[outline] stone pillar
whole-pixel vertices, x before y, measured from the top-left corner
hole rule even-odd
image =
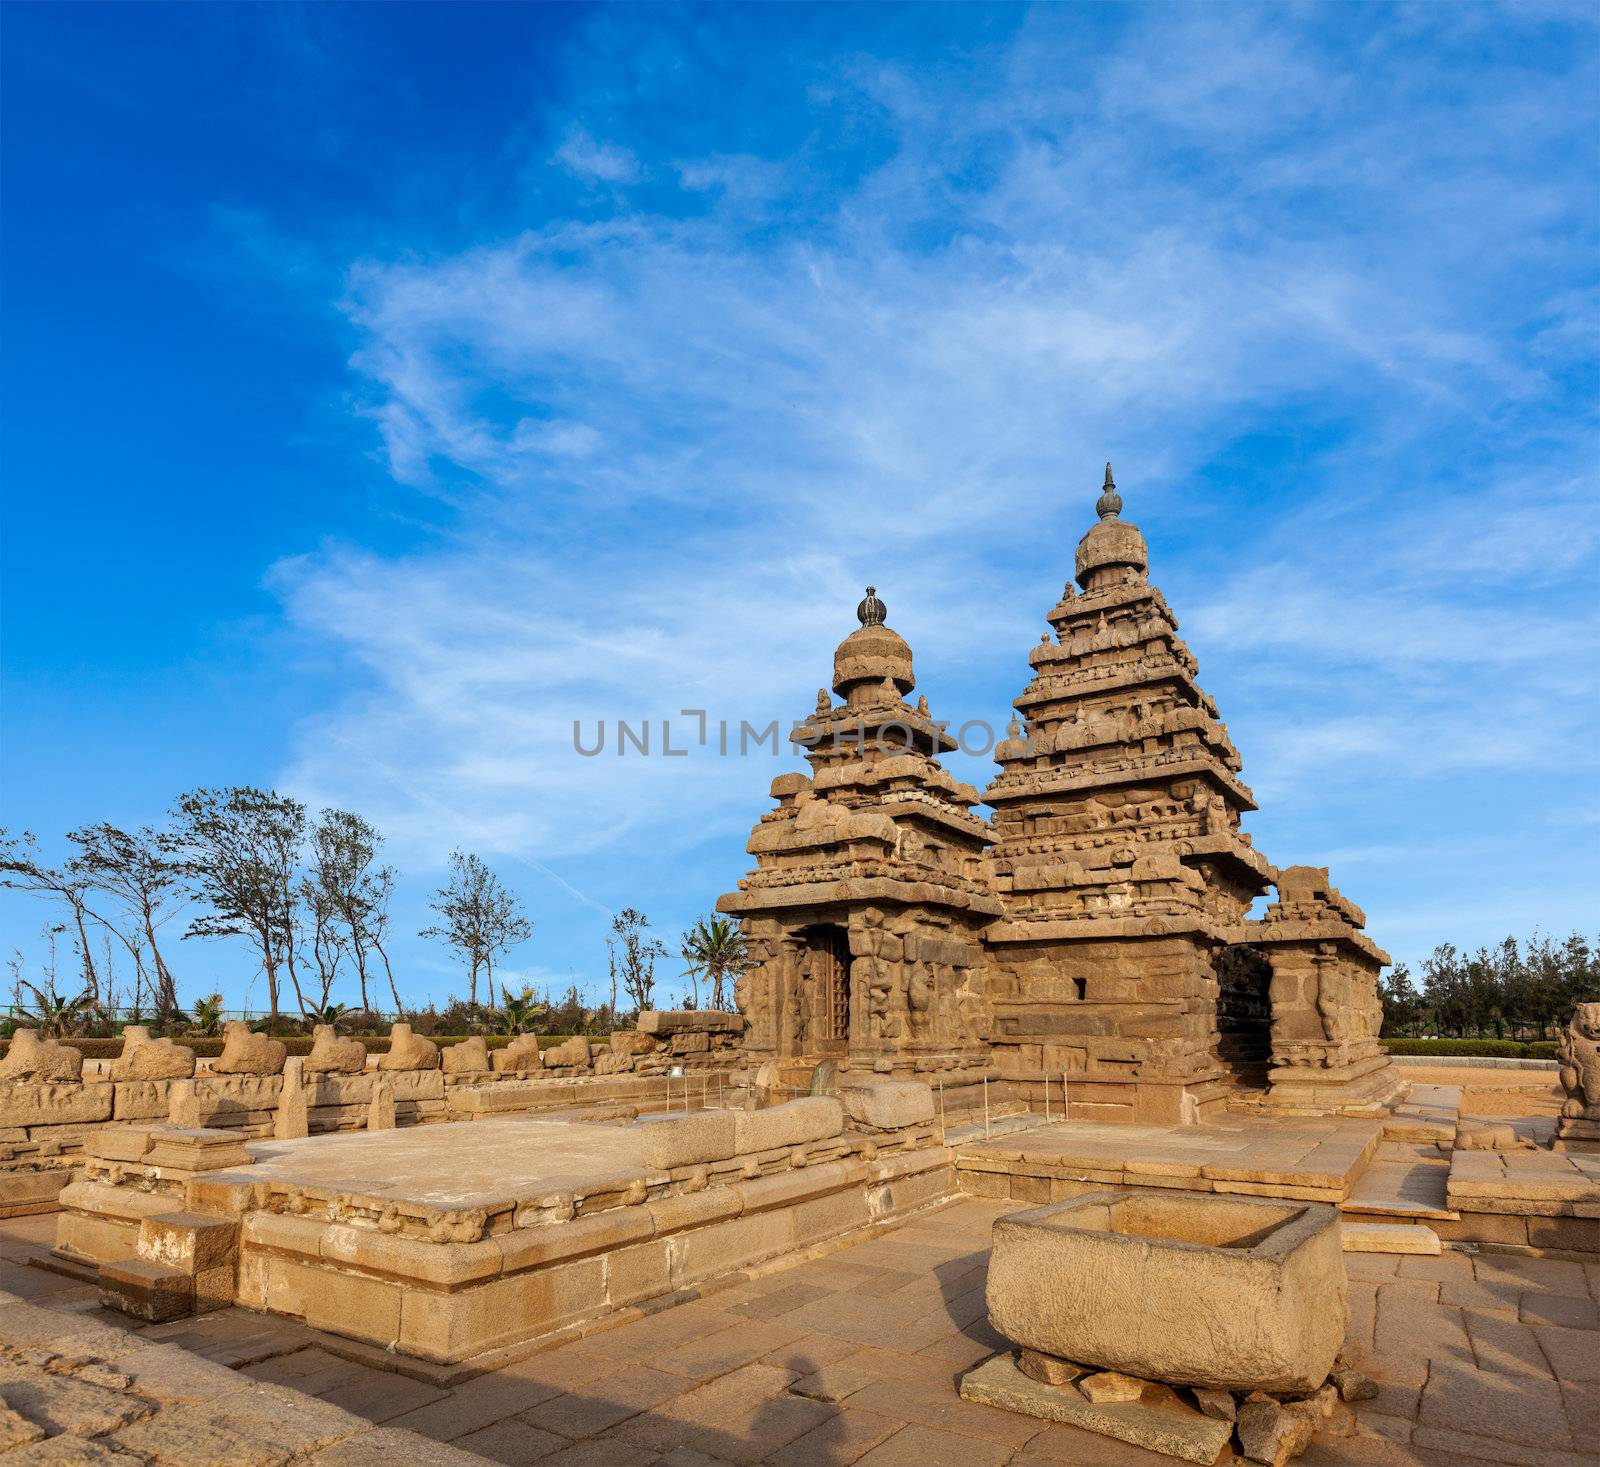
[[[394,1129],[396,1125],[396,1110],[392,1084],[385,1076],[375,1079],[367,1119],[366,1129],[370,1131]]]
[[[274,1137],[279,1140],[298,1139],[308,1136],[308,1103],[303,1081],[304,1059],[298,1056],[286,1058],[283,1069],[282,1084],[274,1124]]]

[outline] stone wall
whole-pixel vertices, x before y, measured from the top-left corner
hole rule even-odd
[[[602,1043],[578,1038],[537,1054],[532,1045],[489,1051],[479,1042],[446,1047],[419,1041],[433,1068],[378,1070],[375,1055],[361,1073],[313,1072],[314,1052],[305,1075],[307,1129],[311,1134],[365,1129],[378,1074],[392,1082],[396,1124],[403,1126],[497,1115],[532,1114],[565,1107],[657,1103],[675,1092],[677,1070],[698,1099],[692,1076],[711,1078],[741,1062],[739,1016],[707,1011],[646,1011],[636,1031],[619,1031]],[[13,1062],[19,1077],[0,1076],[0,1217],[55,1210],[57,1195],[81,1159],[84,1136],[108,1124],[144,1125],[171,1120],[190,1126],[233,1130],[252,1138],[274,1134],[286,1060],[281,1045],[259,1045],[262,1036],[248,1035],[249,1056],[242,1062],[272,1067],[272,1073],[216,1073],[189,1057],[190,1079],[40,1078],[40,1074],[82,1075],[82,1055],[70,1046],[23,1040]],[[488,1064],[447,1066],[450,1054],[469,1047]]]

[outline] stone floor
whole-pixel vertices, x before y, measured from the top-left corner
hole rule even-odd
[[[983,1290],[991,1223],[1016,1203],[969,1198],[914,1220],[899,1229],[635,1322],[600,1332],[447,1390],[339,1358],[297,1324],[236,1310],[137,1331],[143,1341],[165,1341],[269,1389],[299,1391],[386,1429],[403,1428],[491,1462],[559,1467],[713,1467],[729,1463],[795,1467],[998,1467],[1002,1464],[1169,1467],[1172,1460],[1080,1431],[961,1401],[954,1386],[961,1372],[1003,1345],[986,1323]],[[1360,1404],[1352,1436],[1320,1438],[1302,1460],[1308,1467],[1507,1464],[1564,1467],[1600,1463],[1600,1265],[1448,1252],[1432,1258],[1347,1255],[1353,1311],[1347,1353],[1381,1384],[1378,1399]],[[0,1222],[0,1287],[74,1316],[133,1330],[131,1323],[98,1311],[92,1289],[21,1264],[52,1237],[53,1217]],[[366,1467],[424,1460],[415,1438],[386,1437],[366,1454],[345,1446],[295,1460]],[[257,1455],[231,1455],[235,1467],[264,1467],[289,1460],[283,1442],[264,1436]],[[138,1456],[106,1455],[98,1461],[132,1467]]]

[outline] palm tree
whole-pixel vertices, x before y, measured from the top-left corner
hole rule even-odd
[[[546,1014],[546,1007],[535,1002],[532,988],[525,985],[520,994],[502,994],[501,1019],[505,1032],[513,1036],[531,1032],[536,1022]]]
[[[338,1029],[349,1006],[345,1004],[329,1004],[320,1009],[312,1010],[310,1017],[315,1024],[326,1024]]]
[[[698,983],[703,977],[712,983],[711,1008],[730,1012],[734,1007],[732,1000],[732,983],[753,965],[745,937],[737,925],[728,918],[716,914],[697,919],[693,928],[684,935],[681,950],[688,974],[694,983],[698,1002]]]
[[[221,993],[215,993],[196,1001],[193,1007],[193,1025],[201,1036],[214,1036],[220,1032],[224,1001]]]
[[[26,980],[19,980],[34,996],[35,1011],[22,1010],[24,1017],[37,1027],[42,1036],[63,1039],[76,1035],[100,1013],[100,1006],[92,991],[86,987],[76,998],[64,998],[56,990],[52,981],[43,989]]]

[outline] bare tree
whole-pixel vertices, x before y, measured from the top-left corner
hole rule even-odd
[[[613,917],[612,934],[607,940],[614,972],[620,972],[624,989],[638,1012],[649,1008],[654,982],[654,967],[657,959],[666,955],[667,949],[657,938],[646,935],[650,919],[637,909],[625,908]]]
[[[271,1018],[279,1017],[281,977],[287,975],[302,1013],[309,1011],[296,967],[298,864],[307,826],[304,805],[276,792],[240,787],[228,789],[198,789],[181,796],[174,807],[175,841],[192,894],[209,909],[190,922],[184,937],[212,938],[242,936],[255,944],[268,985]]]
[[[457,850],[449,857],[450,883],[439,889],[429,906],[443,918],[443,924],[423,930],[419,935],[443,940],[458,953],[469,969],[469,1001],[476,1006],[478,976],[481,970],[487,981],[487,1000],[491,1008],[495,1002],[493,967],[495,957],[530,938],[533,924],[523,915],[519,898],[503,884],[478,856]]]
[[[393,868],[374,865],[383,838],[369,822],[354,812],[325,808],[311,831],[311,879],[320,900],[326,903],[354,964],[364,1010],[370,1008],[369,970],[374,952],[383,960],[398,1010],[399,1001],[382,943],[394,881]]]
[[[36,838],[29,830],[16,837],[0,828],[0,887],[30,892],[59,900],[67,904],[75,933],[75,944],[79,957],[84,989],[92,998],[98,999],[100,987],[88,933],[88,923],[101,920],[87,905],[91,882],[86,874],[71,867],[57,868],[48,866],[39,859]]]
[[[68,869],[117,902],[132,931],[112,927],[136,962],[136,988],[142,986],[147,948],[152,971],[152,1001],[157,1017],[166,1021],[179,1011],[176,983],[158,943],[157,929],[169,920],[183,900],[182,873],[172,854],[170,838],[148,827],[129,833],[105,821],[70,832],[67,838],[79,848]]]

